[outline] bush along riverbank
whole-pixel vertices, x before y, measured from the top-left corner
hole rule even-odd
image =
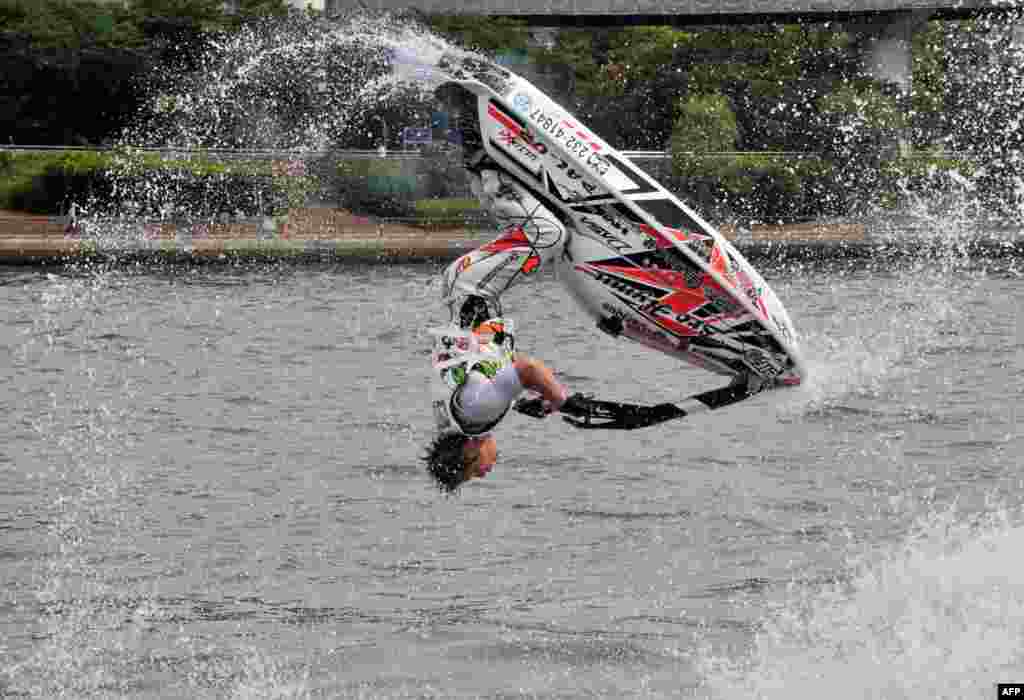
[[[0,204],[8,211],[0,214],[0,259],[9,262],[34,262],[83,257],[225,259],[304,259],[393,260],[453,257],[493,237],[496,226],[467,192],[457,151],[385,158],[363,152],[359,157],[320,153],[311,159],[247,157],[243,154],[148,152],[124,149],[108,151],[0,152]],[[833,207],[839,187],[836,163],[816,155],[759,153],[696,153],[679,146],[672,156],[640,160],[641,166],[683,197],[746,252],[784,247],[789,251],[859,251],[882,239],[851,210]],[[935,154],[920,154],[888,160],[874,181],[892,187],[875,198],[874,219],[896,220],[894,213],[907,198],[932,197],[972,176],[971,163]],[[309,200],[333,201],[331,205],[309,206]]]
[[[76,221],[70,216],[38,216],[0,211],[0,264],[61,264],[80,261],[226,263],[248,261],[274,261],[401,262],[450,260],[494,238],[494,226],[469,226],[437,221],[432,225],[402,219],[372,219],[332,207],[310,207],[292,210],[277,217],[248,218],[217,222],[161,221],[137,219],[87,219]],[[949,243],[941,232],[899,227],[898,216],[871,223],[754,224],[748,227],[721,226],[721,232],[749,257],[778,260],[860,257],[882,249],[888,260],[904,254],[919,255],[921,248]],[[1024,256],[1024,231],[986,234],[979,232],[957,238],[958,251]]]
[[[52,216],[67,215],[72,211],[103,217],[122,216],[151,219],[184,219],[209,222],[244,217],[276,217],[314,201],[327,201],[358,216],[421,222],[424,226],[480,224],[488,220],[469,191],[457,150],[428,152],[419,156],[347,158],[329,153],[303,158],[225,158],[223,154],[148,152],[124,149],[105,151],[0,152],[0,210]],[[637,157],[637,163],[709,220],[742,228],[762,223],[791,223],[861,217],[867,212],[895,212],[911,201],[947,196],[977,174],[972,161],[934,153],[896,154],[879,164],[870,177],[861,174],[852,182],[850,165],[817,154],[712,152],[689,151],[690,143],[676,139],[669,158]],[[729,135],[712,141],[718,145],[730,145]]]

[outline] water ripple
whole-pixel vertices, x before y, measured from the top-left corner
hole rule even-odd
[[[694,515],[689,509],[681,509],[667,512],[623,511],[615,511],[592,509],[579,509],[563,508],[559,511],[572,518],[591,518],[599,520],[626,521],[672,521],[689,519]]]

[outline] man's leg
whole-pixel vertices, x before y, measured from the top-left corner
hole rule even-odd
[[[543,267],[557,260],[564,244],[565,231],[558,219],[545,207],[510,178],[494,170],[483,170],[478,177],[473,173],[474,189],[482,203],[505,228],[498,238],[458,259],[445,271],[443,296],[454,312],[468,320],[476,313],[501,311],[497,300],[507,289],[523,280],[535,277]],[[484,310],[481,302],[491,308]]]

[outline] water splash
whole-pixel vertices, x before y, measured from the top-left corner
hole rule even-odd
[[[177,148],[287,149],[299,152],[320,150],[344,140],[365,118],[366,113],[394,99],[401,88],[412,88],[425,95],[443,76],[436,67],[441,56],[455,48],[419,26],[392,15],[356,13],[332,22],[303,14],[243,27],[239,32],[212,39],[198,69],[194,74],[162,76],[160,93],[153,96],[150,115],[125,133],[125,144]]]
[[[969,253],[943,237],[937,237],[908,256],[902,248],[906,241],[899,241],[900,253],[892,253],[889,244],[882,242],[870,257],[849,268],[818,272],[822,285],[807,289],[794,289],[788,293],[795,309],[803,305],[844,309],[842,316],[827,319],[824,326],[803,329],[802,345],[809,365],[810,380],[799,392],[802,411],[817,411],[854,398],[872,399],[897,393],[918,380],[918,375],[931,367],[933,353],[947,353],[972,342],[967,327],[971,313],[957,301],[974,290],[986,274]],[[872,278],[885,278],[886,295],[877,296]]]
[[[938,22],[928,36],[930,44],[922,49],[943,55],[941,112],[936,115],[921,115],[938,126],[920,128],[940,153],[960,162],[953,168],[925,173],[917,188],[924,192],[930,208],[951,204],[967,213],[976,226],[991,228],[1010,226],[1019,229],[1024,217],[1024,179],[1021,174],[1024,163],[1024,131],[1018,108],[1024,99],[1024,36],[1021,31],[1024,10],[1013,2],[995,2],[1000,12],[982,15],[965,22]],[[919,199],[912,205],[919,209],[923,202]]]
[[[131,560],[132,535],[139,527],[138,515],[125,501],[135,479],[135,471],[119,454],[132,442],[124,432],[132,417],[126,406],[136,397],[131,383],[86,360],[103,317],[119,294],[119,276],[108,272],[77,276],[48,275],[39,293],[39,312],[19,353],[21,361],[45,364],[54,356],[71,351],[81,359],[76,370],[64,372],[45,396],[23,407],[38,438],[37,448],[27,457],[48,463],[47,471],[34,475],[40,490],[51,499],[38,516],[45,536],[34,596],[21,602],[34,611],[36,643],[28,655],[0,671],[11,691],[40,697],[73,696],[131,692],[121,665],[138,643],[138,628],[124,623],[125,611],[133,608],[122,577],[94,563],[107,554]],[[115,381],[124,404],[111,400],[101,387]],[[57,365],[74,364],[59,358]]]
[[[249,25],[234,33],[209,37],[194,72],[180,75],[163,68],[150,77],[151,100],[121,137],[107,176],[108,190],[78,203],[83,234],[114,250],[148,238],[140,220],[171,222],[187,234],[198,224],[223,223],[248,216],[274,215],[319,199],[336,173],[337,164],[325,156],[330,149],[351,147],[382,126],[381,113],[396,112],[423,121],[431,111],[433,89],[449,77],[438,67],[444,55],[467,53],[405,17],[384,13],[355,12],[334,21],[301,13]],[[209,148],[278,152],[273,163],[255,160],[213,164],[201,154]],[[160,149],[175,165],[153,170],[143,149]]]
[[[766,616],[749,655],[743,659],[721,658],[706,648],[700,664],[713,698],[797,699],[818,697],[907,699],[922,696],[953,699],[988,696],[997,682],[1017,682],[1024,667],[1024,656],[1019,641],[1024,631],[1024,587],[1021,583],[1016,553],[1024,543],[1020,514],[993,506],[986,514],[970,516],[951,508],[921,520],[914,535],[896,546],[849,558],[850,577],[828,585],[792,583],[785,602]]]

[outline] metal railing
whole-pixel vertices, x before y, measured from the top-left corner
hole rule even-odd
[[[379,149],[341,149],[311,150],[211,148],[207,149],[131,147],[132,152],[159,155],[163,157],[204,157],[219,160],[280,160],[315,159],[330,155],[345,160],[384,160],[415,161],[428,157],[418,150],[386,150],[382,153]],[[699,152],[693,151],[685,154],[705,158],[718,159],[754,156],[785,158],[808,158],[821,157],[822,153],[815,151],[745,151]],[[0,145],[0,152],[23,153],[68,152],[112,152],[125,149],[121,147],[101,146],[86,147],[78,146],[30,145]],[[621,153],[631,160],[672,160],[673,152],[657,150],[628,150]],[[924,158],[937,156],[961,160],[971,160],[977,157],[967,153],[950,152],[911,152],[905,157],[914,158]]]
[[[426,157],[418,150],[387,150],[383,152],[373,149],[288,150],[284,149],[220,149],[158,148],[132,147],[130,151],[167,156],[202,156],[233,160],[254,159],[296,159],[315,158],[331,155],[347,159],[381,159],[414,160]],[[117,147],[94,147],[39,145],[0,145],[0,152],[111,152],[123,149]],[[816,152],[764,151],[732,151],[728,152],[693,152],[688,154],[709,157],[734,157],[746,155],[756,155],[786,157],[808,157],[821,155]],[[655,150],[628,150],[621,153],[631,159],[671,159],[672,152]]]
[[[381,158],[399,160],[419,159],[424,156],[417,150],[401,151],[387,150],[383,156],[379,150],[356,149],[328,150],[242,149],[163,148],[133,147],[127,149],[123,147],[97,146],[92,147],[41,145],[9,145],[0,145],[0,152],[23,153],[69,152],[114,152],[123,150],[135,153],[153,154],[165,157],[206,157],[227,160],[241,160],[308,159],[322,157],[329,154],[349,159],[377,159]]]

